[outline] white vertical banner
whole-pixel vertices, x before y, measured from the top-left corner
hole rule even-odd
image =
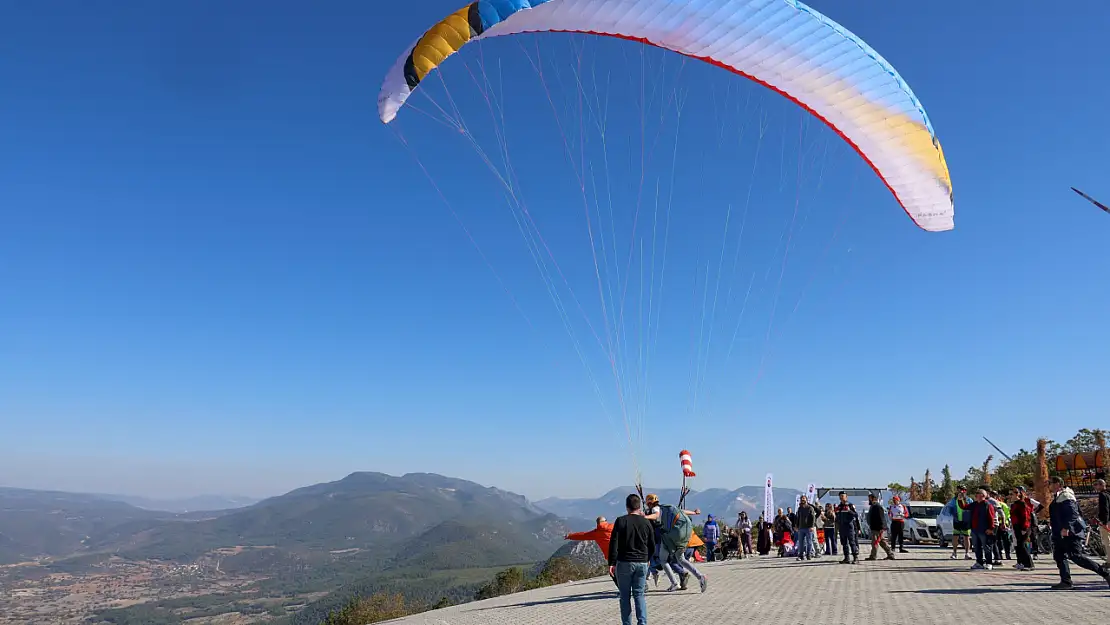
[[[773,521],[775,517],[775,512],[772,481],[774,477],[769,472],[766,476],[763,510],[763,519],[768,523]]]
[[[796,512],[800,506],[800,502],[801,494],[797,495],[796,495],[795,499],[794,510]]]
[[[814,483],[809,483],[807,486],[807,499],[811,505],[817,505],[817,490],[818,486]]]

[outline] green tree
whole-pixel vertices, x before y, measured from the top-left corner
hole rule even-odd
[[[491,581],[479,588],[475,596],[475,600],[481,600],[518,592],[525,589],[526,581],[524,572],[521,568],[513,567],[500,572]]]
[[[910,488],[898,482],[892,482],[887,485],[887,489],[894,495],[898,496],[904,500],[908,500]]]
[[[1061,446],[1057,453],[1066,453],[1073,454],[1093,452],[1099,450],[1098,438],[1100,434],[1105,437],[1107,433],[1105,430],[1083,428],[1078,431],[1077,434]],[[1051,444],[1050,447],[1050,455],[1057,455],[1051,453]]]
[[[412,611],[406,607],[404,597],[400,594],[377,593],[368,598],[358,597],[352,598],[342,609],[329,614],[321,625],[365,625],[382,621],[399,618],[410,615]]]
[[[550,559],[545,565],[539,575],[527,585],[531,588],[537,588],[599,576],[605,573],[605,567],[601,565],[594,567],[578,563],[569,558],[559,557]]]
[[[456,604],[449,597],[445,596],[440,598],[436,603],[432,605],[431,609],[434,610],[445,608]]]
[[[956,486],[950,467],[947,463],[942,470],[942,481],[938,492],[934,491],[934,500],[942,503],[946,503],[952,499],[956,493]]]
[[[1032,488],[1036,471],[1037,459],[1035,452],[1022,449],[1011,459],[999,464],[995,470],[991,486],[996,490],[1014,489],[1020,486]]]

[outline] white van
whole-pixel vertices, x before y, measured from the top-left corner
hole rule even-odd
[[[904,529],[904,537],[906,541],[916,545],[926,542],[942,542],[942,536],[938,527],[938,518],[945,506],[940,503],[929,501],[909,501],[904,504],[909,508],[910,518],[906,521]]]

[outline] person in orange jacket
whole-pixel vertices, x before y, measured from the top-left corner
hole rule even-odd
[[[568,540],[583,541],[592,540],[597,544],[603,554],[608,554],[613,526],[611,523],[607,523],[604,516],[599,516],[596,520],[596,527],[592,530],[585,532],[570,533],[566,534],[564,538]]]
[[[613,524],[607,522],[604,516],[598,516],[596,519],[596,527],[592,530],[584,532],[569,533],[564,536],[565,540],[583,541],[592,540],[597,544],[603,554],[608,557],[613,528]],[[615,584],[616,578],[612,577]]]

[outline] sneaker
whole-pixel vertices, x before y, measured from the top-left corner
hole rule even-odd
[[[959,556],[955,553],[952,553],[950,557],[951,560],[956,560],[958,557]]]
[[[1060,582],[1051,586],[1050,589],[1055,590],[1073,590],[1073,584],[1069,582],[1069,583]]]
[[[966,554],[966,552],[964,558],[966,560],[972,560],[973,558],[970,554]]]
[[[885,559],[886,560],[894,560],[896,559],[893,553],[892,554],[888,554]]]
[[[1019,571],[1023,571],[1027,569],[1026,568],[1023,564],[1019,563],[1015,565],[1014,564],[1014,568]]]
[[[984,565],[985,570],[989,571],[993,570],[993,566],[995,566],[991,564],[988,564]]]
[[[906,554],[910,553],[907,551],[909,550],[902,549],[901,550],[900,548],[899,553]]]
[[[703,575],[699,581],[700,585],[700,589],[702,593],[706,592],[708,581],[707,576]]]
[[[977,563],[975,563],[975,564],[971,566],[971,570],[984,570],[984,565]]]
[[[665,591],[666,592],[674,592],[678,590],[679,590],[679,586],[676,586],[678,585],[672,583]]]

